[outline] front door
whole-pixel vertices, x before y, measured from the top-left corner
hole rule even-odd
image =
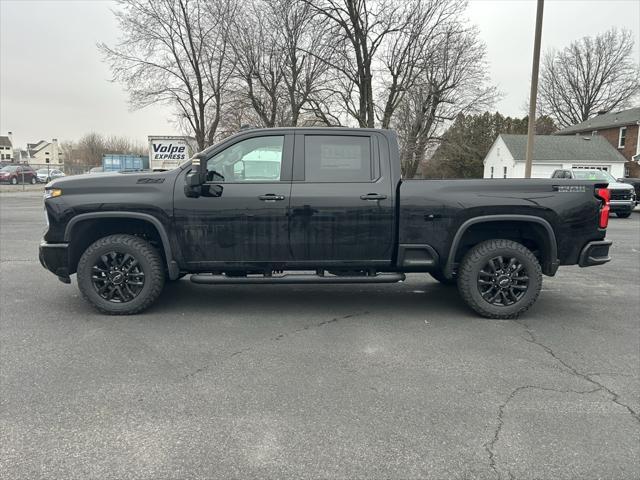
[[[296,134],[293,177],[290,207],[290,239],[293,258],[296,262],[318,266],[384,264],[390,263],[393,255],[394,215],[394,196],[391,183],[388,149],[385,138],[373,132],[336,131],[329,134],[304,133]]]
[[[255,264],[257,268],[270,263],[283,263],[289,260],[287,210],[290,194],[291,163],[293,147],[293,134],[261,133],[243,135],[230,144],[224,144],[206,160],[207,182],[204,187],[205,195],[195,198],[186,197],[184,193],[184,179],[176,181],[174,208],[177,240],[180,245],[184,263],[194,270],[210,271],[229,267]]]

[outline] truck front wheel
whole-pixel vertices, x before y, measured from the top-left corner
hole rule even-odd
[[[458,273],[458,287],[461,295],[467,304],[478,313],[486,318],[507,319],[516,318],[532,306],[538,298],[542,284],[542,276],[540,264],[532,252],[521,244],[510,240],[496,239],[482,242],[471,249],[462,260]]]
[[[103,313],[113,315],[126,315],[138,313],[149,307],[159,296],[164,286],[165,278],[164,268],[161,256],[149,243],[142,238],[126,234],[116,234],[99,239],[88,247],[80,258],[77,269],[78,286],[84,298]]]

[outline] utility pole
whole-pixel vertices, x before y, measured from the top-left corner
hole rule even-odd
[[[537,0],[537,8],[534,45],[531,87],[529,103],[528,132],[525,169],[525,178],[530,178],[532,168],[533,152],[535,129],[537,92],[539,71],[540,50],[542,27],[544,0]]]

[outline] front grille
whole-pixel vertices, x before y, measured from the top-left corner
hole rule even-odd
[[[611,190],[611,200],[629,200],[632,198],[632,194],[630,190]]]

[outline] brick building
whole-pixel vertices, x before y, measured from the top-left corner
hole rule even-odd
[[[572,135],[593,136],[598,135],[604,137],[627,161],[625,165],[625,177],[640,178],[640,166],[638,162],[640,158],[640,107],[615,112],[600,114],[579,124],[568,127],[556,133],[558,135]]]

